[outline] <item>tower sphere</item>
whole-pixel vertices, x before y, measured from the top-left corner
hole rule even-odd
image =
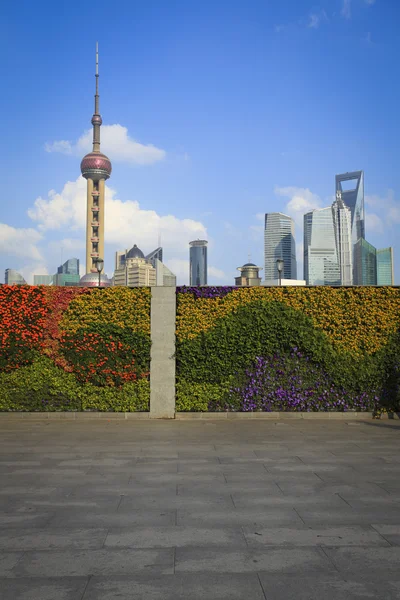
[[[82,159],[81,164],[81,172],[83,177],[87,179],[91,179],[95,181],[101,179],[107,179],[111,176],[112,167],[111,162],[108,157],[100,152],[90,152]]]
[[[100,127],[102,124],[102,119],[101,115],[97,114],[93,114],[91,121],[92,125],[96,125],[97,123]]]

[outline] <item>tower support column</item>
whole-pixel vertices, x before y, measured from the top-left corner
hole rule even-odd
[[[86,232],[86,274],[91,273],[92,271],[92,265],[91,250],[92,246],[91,241],[92,228],[91,223],[93,219],[92,208],[93,202],[93,198],[92,194],[93,190],[93,180],[89,178],[87,180],[87,209]]]

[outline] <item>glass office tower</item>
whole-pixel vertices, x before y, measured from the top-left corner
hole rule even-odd
[[[9,268],[5,270],[5,284],[10,285],[27,285],[26,281],[21,274],[16,271],[16,270]]]
[[[336,193],[339,192],[344,203],[351,210],[351,225],[353,252],[353,283],[356,285],[368,285],[363,278],[363,273],[367,273],[368,269],[365,265],[363,266],[359,260],[356,261],[354,256],[355,246],[361,239],[365,239],[365,218],[364,195],[364,171],[355,171],[337,175],[335,179],[336,185]],[[362,243],[359,247],[359,255],[366,256],[369,254],[361,251]]]
[[[196,286],[207,285],[207,246],[208,242],[204,240],[196,240],[189,243],[190,247],[190,286]]]
[[[361,238],[354,246],[354,252],[353,256],[354,266],[353,272],[358,272],[358,280],[362,282],[358,285],[377,285],[377,251],[375,247],[364,239]]]
[[[307,285],[340,285],[341,280],[334,226],[333,212],[330,206],[326,208],[312,211],[304,215],[304,277]]]
[[[264,274],[265,280],[275,280],[279,279],[276,261],[283,258],[284,264],[284,269],[282,275],[282,279],[297,279],[297,268],[295,238],[295,228],[293,219],[291,217],[281,213],[266,213],[265,218],[264,243]]]
[[[332,205],[333,222],[337,254],[340,272],[340,279],[341,285],[347,286],[352,285],[353,277],[353,263],[352,259],[353,255],[351,227],[351,211],[344,203],[340,192],[336,192],[336,201]]]
[[[378,249],[376,253],[377,267],[377,285],[388,286],[394,285],[394,275],[393,252],[393,247],[388,247],[390,248]]]

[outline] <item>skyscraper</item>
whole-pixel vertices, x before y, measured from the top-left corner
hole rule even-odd
[[[304,277],[307,285],[340,285],[340,271],[336,243],[333,212],[332,207],[329,207],[312,211],[304,215]]]
[[[353,244],[357,242],[359,238],[365,238],[365,218],[364,195],[364,171],[354,171],[336,175],[336,192],[341,192],[341,197],[344,203],[351,211],[351,223]]]
[[[377,285],[387,285],[389,286],[394,285],[394,275],[393,252],[393,247],[382,249],[378,249],[376,254],[377,264]]]
[[[284,263],[284,269],[282,274],[282,278],[287,279],[297,279],[297,269],[296,252],[294,232],[295,228],[293,219],[289,216],[279,213],[266,213],[265,218],[264,243],[264,274],[265,280],[276,280],[279,276],[276,263],[277,259],[283,259]]]
[[[59,266],[56,273],[53,277],[53,284],[58,286],[73,285],[78,285],[80,280],[79,269],[79,259],[76,258],[72,258],[67,260],[64,264]]]
[[[9,268],[5,270],[5,284],[10,285],[27,285],[27,283],[20,273],[13,269]]]
[[[353,262],[353,283],[356,285],[364,285],[363,274],[368,270],[366,266],[361,264],[360,260],[355,260],[354,251],[355,253],[355,245],[358,244],[358,257],[367,255],[359,250],[364,246],[358,243],[360,239],[365,239],[365,218],[364,195],[364,171],[355,171],[337,175],[335,179],[336,185],[336,193],[340,192],[342,200],[351,212],[351,222]]]
[[[150,261],[146,259],[142,251],[135,245],[129,250],[116,252],[116,258],[114,276],[114,286],[120,286],[139,287],[156,286],[156,270],[153,266]]]
[[[157,247],[157,248],[147,255],[144,257],[148,260],[155,266],[153,263],[157,258],[161,263],[163,260],[163,248],[161,247]]]
[[[341,192],[337,191],[336,195],[336,199],[332,205],[333,222],[337,254],[340,273],[340,281],[341,285],[352,285],[353,277],[353,263],[352,258],[353,254],[351,228],[351,211],[344,203],[342,197]]]
[[[190,247],[190,286],[196,286],[207,285],[207,246],[208,242],[204,240],[196,240],[189,243]]]
[[[96,75],[95,109],[91,122],[93,126],[93,147],[92,151],[84,157],[81,163],[81,169],[82,175],[87,181],[87,214],[86,237],[86,274],[97,274],[96,263],[98,258],[104,259],[104,228],[105,216],[104,211],[105,181],[110,177],[112,168],[111,163],[107,156],[100,152],[100,128],[102,123],[102,119],[99,110],[99,102],[98,83],[99,79],[98,66],[98,46],[96,43]],[[85,284],[85,276],[80,283]],[[88,277],[88,281],[92,278]]]
[[[51,275],[34,275],[33,278],[34,282],[33,284],[34,286],[43,285],[52,285],[53,283],[53,276]]]
[[[377,250],[373,245],[367,242],[364,238],[360,238],[354,246],[353,260],[354,264],[353,272],[357,273],[357,283],[354,281],[355,285],[377,285]]]

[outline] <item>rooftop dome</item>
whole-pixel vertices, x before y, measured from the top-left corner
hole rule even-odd
[[[84,178],[96,180],[101,179],[107,179],[110,177],[112,169],[111,162],[108,157],[100,152],[90,152],[82,159],[81,164],[81,171]]]
[[[98,273],[88,273],[81,277],[79,284],[80,287],[99,287],[99,278]],[[111,286],[111,282],[105,274],[101,274],[100,285],[102,287],[107,287]]]
[[[142,258],[144,259],[145,257],[142,251],[138,248],[136,244],[134,244],[134,246],[130,249],[126,255],[126,258]]]
[[[247,263],[242,266],[244,267],[255,267],[257,266],[253,263]]]

